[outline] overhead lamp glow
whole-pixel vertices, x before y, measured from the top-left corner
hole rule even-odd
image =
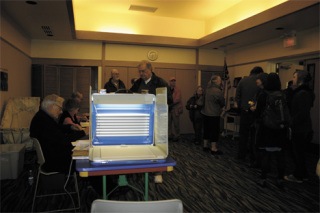
[[[100,32],[116,33],[127,34],[136,34],[138,33],[134,31],[134,30],[126,28],[114,27],[103,27],[97,30]]]

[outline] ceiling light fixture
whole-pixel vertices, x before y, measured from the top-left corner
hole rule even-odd
[[[158,8],[145,6],[137,5],[130,5],[129,10],[135,11],[146,12],[154,13]]]

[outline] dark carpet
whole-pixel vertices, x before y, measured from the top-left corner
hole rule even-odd
[[[319,212],[319,179],[314,172],[319,158],[318,152],[307,153],[307,159],[310,178],[301,184],[288,182],[284,182],[284,188],[279,188],[276,184],[276,169],[273,165],[268,178],[267,187],[263,188],[257,184],[260,173],[259,169],[250,168],[247,162],[239,161],[235,158],[237,150],[237,141],[227,137],[221,140],[220,147],[224,155],[216,157],[202,151],[202,147],[192,143],[192,135],[183,135],[180,142],[170,142],[169,147],[171,157],[176,160],[177,164],[172,172],[163,173],[163,184],[157,184],[153,183],[153,175],[150,175],[149,194],[149,200],[181,199],[183,203],[184,212]],[[28,182],[28,172],[31,168],[36,175],[35,153],[30,151],[25,153],[25,163],[23,171],[16,180],[1,180],[1,212],[31,212],[34,183],[31,187]],[[79,184],[81,200],[81,212],[90,212],[91,202],[101,197],[101,177],[91,178],[79,178]],[[111,194],[109,198],[115,200],[130,200],[141,201],[144,196],[126,186],[118,189]],[[142,191],[144,186],[143,174],[128,175],[129,183]],[[64,202],[50,200],[44,200],[37,204],[46,209],[53,205],[71,205]],[[116,175],[108,178],[109,192],[116,184]],[[287,156],[287,169],[288,173],[293,170],[292,160]],[[110,180],[114,182],[110,185]]]

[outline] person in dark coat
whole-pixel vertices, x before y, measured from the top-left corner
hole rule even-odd
[[[58,124],[58,119],[62,112],[62,108],[64,99],[54,94],[45,97],[41,104],[40,110],[36,113],[31,122],[30,127],[30,137],[35,138],[39,141],[45,158],[45,163],[42,168],[47,172],[61,172],[68,173],[72,159],[72,151],[73,147],[71,143],[84,136],[87,134],[85,131],[73,131],[72,125],[62,125]]]
[[[196,91],[194,95],[188,99],[186,106],[186,109],[189,110],[189,117],[192,123],[195,134],[194,143],[199,145],[202,140],[203,122],[203,115],[201,114],[201,110],[204,104],[204,99],[203,90],[202,86],[198,86]]]
[[[271,165],[271,160],[274,156],[276,158],[278,174],[276,183],[279,187],[283,187],[283,179],[285,167],[285,161],[284,144],[286,140],[288,128],[280,129],[272,129],[265,126],[262,121],[264,110],[267,106],[267,98],[269,93],[277,91],[281,91],[281,83],[278,74],[274,73],[268,74],[266,84],[265,82],[264,90],[261,91],[257,99],[257,103],[255,113],[256,117],[256,121],[259,125],[259,129],[256,140],[256,145],[259,150],[259,154],[261,161],[261,179],[258,183],[265,188],[267,183],[267,175],[270,169]]]
[[[116,69],[112,69],[111,73],[111,77],[108,82],[104,85],[104,90],[105,88],[107,93],[117,92],[119,90],[125,90],[126,88],[126,87],[122,80],[120,80],[120,75],[118,70]]]
[[[308,172],[306,166],[305,157],[305,153],[308,143],[311,141],[313,132],[310,111],[313,106],[315,96],[314,92],[310,88],[308,83],[312,81],[311,76],[307,71],[296,71],[293,76],[293,89],[290,112],[292,119],[292,151],[295,168],[294,173],[284,177],[285,180],[293,182],[301,183],[304,181],[308,180]]]
[[[263,73],[263,69],[260,67],[254,67],[250,72],[250,76],[245,78],[241,79],[238,85],[236,90],[235,103],[235,108],[238,108],[240,111],[240,118],[239,137],[238,154],[237,158],[240,160],[245,161],[247,156],[250,155],[249,157],[252,159],[253,153],[248,152],[247,146],[252,147],[252,141],[250,141],[250,133],[251,127],[254,122],[254,115],[250,109],[249,111],[250,105],[250,101],[255,102],[254,98],[259,90],[259,88],[256,83],[256,79],[258,74]]]
[[[131,92],[136,93],[147,93],[156,95],[156,88],[165,87],[167,88],[167,102],[169,106],[173,103],[173,100],[171,92],[168,83],[163,79],[157,76],[153,71],[153,67],[151,63],[148,61],[144,60],[139,63],[138,68],[140,78],[135,81],[130,90]]]
[[[163,79],[155,75],[152,64],[148,61],[147,60],[143,60],[137,66],[140,77],[140,78],[136,80],[129,91],[135,93],[147,93],[156,95],[156,88],[166,87],[167,89],[167,103],[169,106],[173,103],[173,99],[171,91],[167,82]],[[162,174],[158,172],[155,176],[155,183],[162,183]]]

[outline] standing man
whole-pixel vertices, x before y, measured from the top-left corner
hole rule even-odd
[[[181,95],[181,91],[176,85],[176,79],[175,77],[171,77],[169,81],[170,90],[173,98],[173,102],[169,107],[169,139],[171,139],[175,142],[179,141],[180,139],[180,124],[179,119],[180,121],[180,116],[183,112],[182,99]]]
[[[104,85],[104,90],[105,88],[107,93],[115,92],[121,89],[125,90],[126,88],[125,84],[120,79],[119,71],[116,69],[112,69],[111,73],[111,77],[108,82]]]
[[[254,115],[250,109],[249,101],[255,102],[255,97],[259,89],[256,83],[256,79],[258,74],[263,73],[263,69],[258,66],[252,69],[249,77],[243,78],[239,83],[236,90],[235,107],[241,109],[240,120],[239,136],[240,136],[238,151],[238,159],[245,161],[248,151],[250,128],[254,121]],[[250,157],[253,158],[253,153]],[[252,162],[255,159],[251,159]]]
[[[172,95],[169,87],[166,81],[159,77],[155,75],[153,71],[153,67],[151,63],[149,61],[143,60],[137,66],[140,78],[135,81],[130,90],[131,92],[138,93],[147,93],[156,95],[156,88],[165,87],[167,87],[167,104],[170,105],[172,104]],[[162,174],[158,172],[155,176],[155,183],[162,183]]]
[[[172,104],[172,95],[170,91],[170,89],[167,82],[163,79],[155,75],[152,64],[148,61],[147,60],[143,60],[137,66],[140,78],[135,81],[132,86],[130,90],[131,92],[138,93],[147,93],[156,95],[156,88],[165,87],[167,87],[167,101],[168,105]]]

